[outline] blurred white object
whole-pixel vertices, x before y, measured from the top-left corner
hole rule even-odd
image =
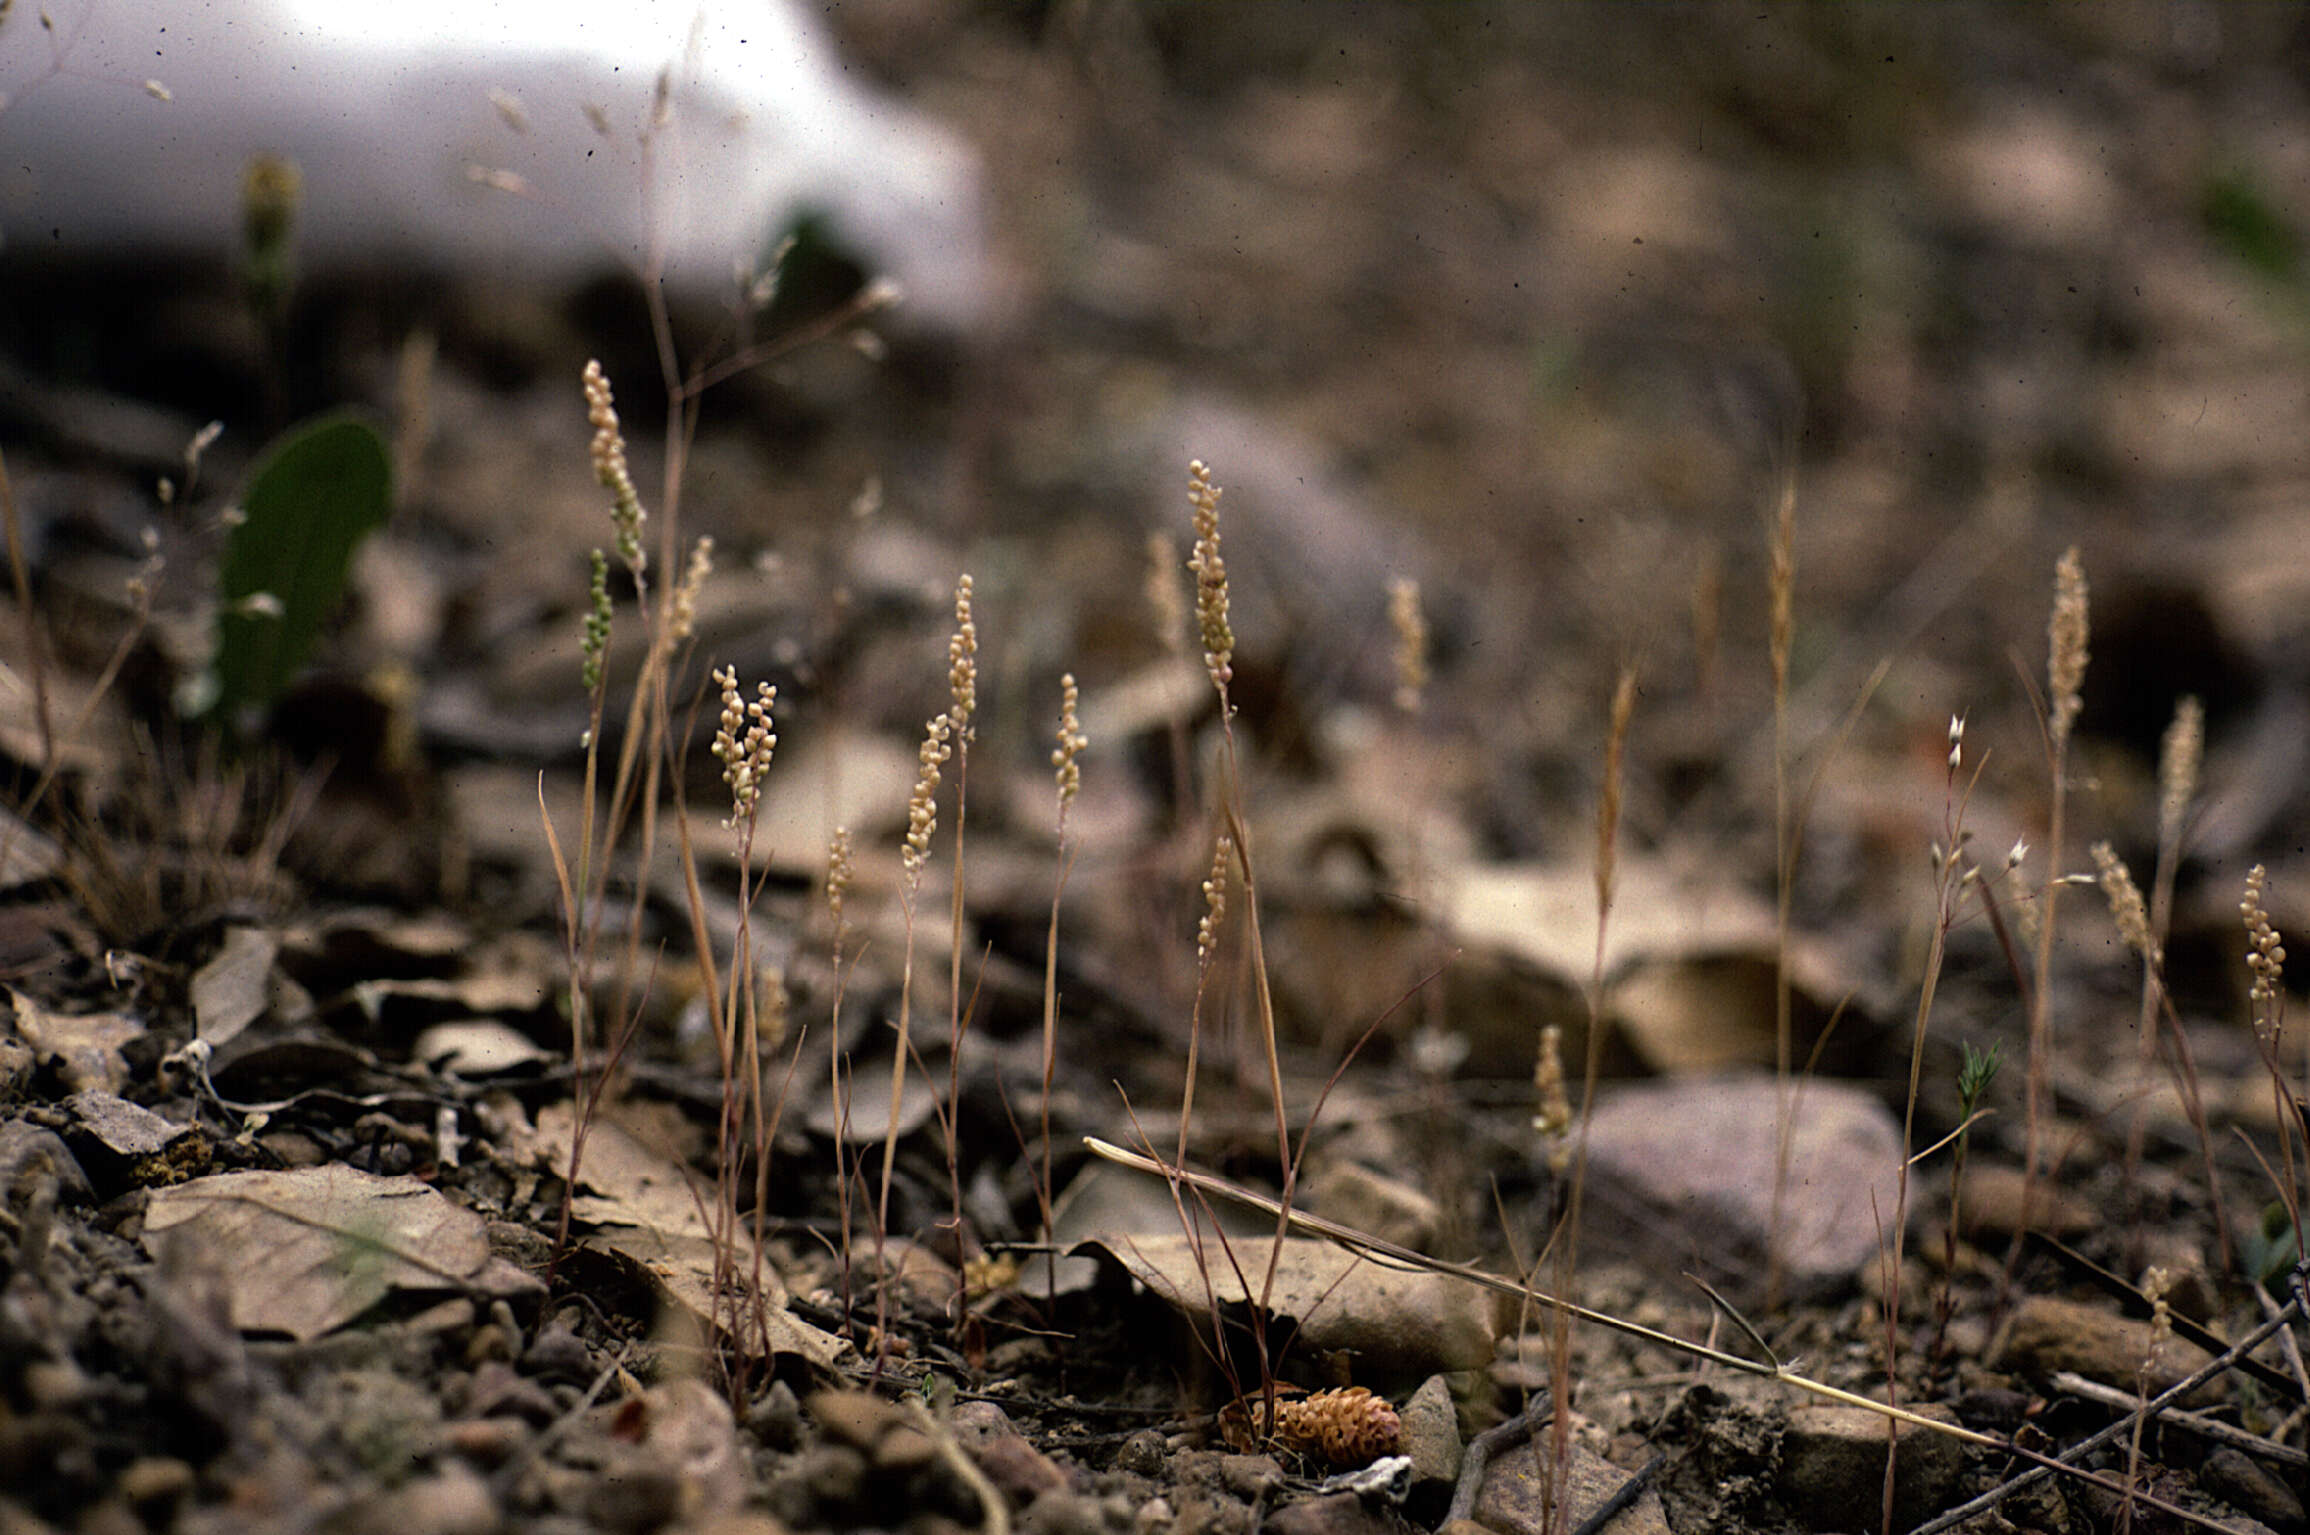
[[[289,159],[300,173],[299,254],[308,265],[409,263],[510,279],[567,282],[616,265],[640,274],[656,259],[676,295],[706,302],[731,296],[799,210],[823,212],[838,238],[905,289],[912,313],[949,326],[968,326],[983,306],[976,160],[950,132],[854,83],[826,38],[791,0],[154,0],[18,0],[0,5],[0,234],[9,248],[233,255],[241,243],[242,176],[260,154]]]

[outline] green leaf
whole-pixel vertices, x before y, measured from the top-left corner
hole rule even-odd
[[[295,428],[273,443],[256,471],[241,504],[241,519],[228,536],[219,576],[218,633],[208,708],[234,724],[276,702],[310,654],[322,625],[342,598],[353,553],[363,538],[386,520],[391,505],[391,466],[386,444],[375,428],[351,416],[337,414]]]
[[[2300,234],[2276,204],[2248,176],[2237,174],[2213,177],[2203,190],[2200,201],[2200,218],[2213,241],[2235,259],[2264,278],[2292,283],[2301,273],[2303,243]]]

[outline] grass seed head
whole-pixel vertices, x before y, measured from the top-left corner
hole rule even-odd
[[[1144,595],[1154,628],[1166,656],[1185,656],[1189,624],[1186,605],[1181,593],[1175,549],[1169,537],[1160,532],[1151,532],[1146,539],[1147,566],[1144,584]]]
[[[918,751],[918,778],[908,802],[908,827],[902,850],[902,863],[910,891],[918,888],[936,826],[936,793],[942,778],[941,765],[951,757],[952,721],[943,713],[927,723],[923,741]]]
[[[2204,737],[2203,706],[2195,696],[2185,696],[2177,702],[2175,714],[2162,740],[2160,763],[2160,840],[2167,845],[2177,844],[2197,787],[2202,764]]]
[[[1413,714],[1419,711],[1428,679],[1428,631],[1421,606],[1419,582],[1404,576],[1390,582],[1389,618],[1396,640],[1395,662],[1396,682],[1393,702],[1402,713]]]
[[[2245,961],[2252,977],[2249,999],[2256,1032],[2264,1043],[2274,1048],[2281,1019],[2282,976],[2285,953],[2279,935],[2262,903],[2267,880],[2265,867],[2257,863],[2249,873],[2240,910],[2251,941]]]
[[[1207,968],[1214,954],[1226,910],[1229,872],[1234,850],[1233,838],[1223,834],[1216,839],[1210,873],[1201,886],[1206,910],[1198,925],[1197,948],[1199,970]]]
[[[2082,683],[2088,662],[2089,624],[2088,586],[2076,545],[2064,552],[2057,564],[2054,602],[2049,622],[2049,730],[2057,742],[2066,740],[2082,706]]]
[[[701,535],[695,542],[682,578],[673,595],[670,638],[676,645],[691,638],[695,632],[696,604],[705,582],[711,573],[714,541],[710,535]]]
[[[2096,866],[2099,882],[2109,903],[2113,921],[2124,941],[2154,967],[2160,960],[2160,947],[2152,933],[2143,897],[2127,866],[2118,856],[2108,841],[2093,843],[2090,852]]]
[[[1079,721],[1079,689],[1075,678],[1070,672],[1061,678],[1062,698],[1061,717],[1056,739],[1058,744],[1051,755],[1060,806],[1064,807],[1078,794],[1080,785],[1079,754],[1088,746],[1088,738],[1082,732]]]
[[[1190,499],[1195,540],[1188,566],[1196,574],[1196,612],[1206,669],[1216,686],[1224,692],[1232,676],[1233,637],[1230,626],[1228,577],[1221,552],[1218,505],[1221,489],[1212,484],[1206,466],[1199,459],[1190,463]]]
[[[637,577],[646,568],[646,557],[641,542],[641,526],[645,516],[628,468],[625,443],[610,384],[598,360],[589,360],[584,369],[583,382],[589,421],[594,429],[591,454],[597,481],[613,494],[612,517],[617,531],[616,546],[620,558]]]
[[[599,547],[590,551],[589,597],[581,644],[581,678],[589,697],[600,687],[603,675],[603,663],[612,628],[612,605],[607,583],[607,557]]]
[[[847,894],[853,879],[852,840],[849,828],[839,825],[833,832],[829,843],[825,884],[826,903],[831,921],[838,932],[842,925]]]
[[[777,743],[772,716],[777,691],[772,684],[758,682],[756,699],[742,703],[734,667],[723,667],[712,674],[720,689],[722,706],[712,752],[724,765],[724,780],[732,792],[732,814],[725,827],[751,823],[758,808],[761,780],[768,768]]]
[[[951,704],[947,717],[958,742],[964,737],[975,709],[978,640],[972,604],[973,580],[967,573],[959,577],[955,593],[956,628],[949,645],[949,673]]]

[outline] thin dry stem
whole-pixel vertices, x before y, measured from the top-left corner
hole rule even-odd
[[[1788,959],[1793,907],[1796,838],[1791,825],[1788,666],[1793,642],[1796,485],[1793,463],[1784,470],[1769,543],[1770,654],[1773,702],[1773,763],[1776,865],[1775,978],[1776,1157],[1767,1235],[1767,1305],[1777,1308],[1785,1278],[1785,1245],[1782,1232],[1792,1116],[1793,1067],[1793,1001]]]
[[[2054,600],[2049,621],[2048,697],[2046,726],[2050,777],[2050,801],[2046,845],[2047,870],[2038,896],[2035,959],[2025,1083],[2026,1099],[2024,1213],[2031,1211],[2036,1179],[2044,1172],[2041,1141],[2050,1098],[2049,1082],[2054,1043],[2052,976],[2056,902],[2062,882],[2069,744],[2072,728],[2082,705],[2081,690],[2088,658],[2089,622],[2087,583],[2076,546],[2069,548],[2057,563]]]
[[[2169,932],[2174,888],[2189,814],[2195,796],[2203,758],[2204,720],[2202,705],[2193,695],[2181,698],[2160,746],[2160,805],[2158,850],[2147,914],[2149,932],[2160,945]],[[2155,998],[2146,972],[2137,1011],[2137,1078],[2145,1084],[2151,1076],[2156,1051],[2157,1023]],[[2147,1101],[2137,1094],[2129,1119],[2123,1170],[2127,1206],[2133,1208],[2132,1194],[2146,1134]],[[2137,1211],[2137,1245],[2140,1234]]]
[[[1050,1233],[1054,1209],[1053,1146],[1050,1127],[1051,1096],[1054,1085],[1059,1008],[1057,981],[1060,915],[1074,851],[1068,837],[1068,811],[1080,788],[1079,756],[1089,743],[1079,724],[1079,688],[1072,673],[1062,676],[1060,721],[1052,754],[1057,802],[1057,868],[1046,947],[1043,1004],[1041,1129],[1042,1165],[1038,1196],[1046,1239]],[[1047,1278],[1055,1297],[1055,1252],[1047,1255]]]

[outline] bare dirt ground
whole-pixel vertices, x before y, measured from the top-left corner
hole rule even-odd
[[[705,396],[676,507],[663,504],[664,386],[633,285],[556,296],[357,276],[308,282],[273,353],[229,276],[13,258],[0,273],[0,427],[21,568],[0,633],[10,819],[0,851],[0,1529],[1405,1529],[1571,1530],[1642,1473],[1616,1531],[1911,1528],[2105,1428],[2298,1294],[2304,1048],[2248,990],[2247,871],[2278,933],[2304,929],[2310,772],[2310,121],[2303,12],[2283,7],[967,6],[914,0],[829,17],[854,65],[970,138],[988,176],[992,318],[964,337],[881,316],[841,324]],[[399,486],[312,668],[245,749],[223,750],[174,707],[208,637],[223,510],[275,425],[349,403],[389,425]],[[598,356],[614,383],[663,581],[702,532],[717,552],[668,704],[657,808],[583,874],[586,551],[610,540],[578,376]],[[1968,1528],[2305,1530],[2300,1320],[2160,1422],[2118,1436]],[[1195,1258],[1171,1187],[1093,1157],[1086,1136],[1192,1163],[1338,1223],[1881,1401],[1891,1393],[1976,1437],[1908,1430],[1888,1484],[1883,1423],[1659,1343],[1297,1242],[1265,1273],[1275,1217],[1236,1209]],[[1189,459],[1219,483],[1235,637],[1229,719],[1150,568],[1188,601]],[[954,583],[968,572],[978,652],[975,736],[946,772],[920,886],[900,863],[924,722],[948,707]],[[711,668],[778,685],[777,744],[750,845],[729,830]],[[2058,813],[2044,719],[2056,561],[2074,547],[2090,592],[2090,655]],[[1536,1118],[1535,1060],[1554,1029],[1576,1103],[1597,1064],[1592,1187]],[[604,805],[644,649],[622,578],[600,740]],[[2090,881],[2102,841],[2152,898],[2158,989]],[[1060,834],[1051,762],[1064,673],[1081,685],[1081,787]],[[2203,703],[2203,771],[2176,797],[2160,757],[2182,698]],[[801,336],[858,278],[818,266],[768,321]],[[1428,676],[1404,695],[1391,587],[1417,582]],[[1198,953],[1218,832],[1248,838],[1228,904]],[[1347,1396],[1267,1425],[1262,1382]],[[1599,945],[1593,880],[1608,802],[1616,899]],[[1786,506],[1790,619],[1776,648],[1774,540]],[[835,827],[853,838],[841,914],[825,898]],[[206,420],[226,425],[188,486],[181,451]],[[1323,1483],[1401,1452],[1391,1488]],[[572,985],[569,885],[593,914]],[[898,1017],[913,1049],[887,1143]],[[1043,1052],[1054,906],[1055,1055]]]

